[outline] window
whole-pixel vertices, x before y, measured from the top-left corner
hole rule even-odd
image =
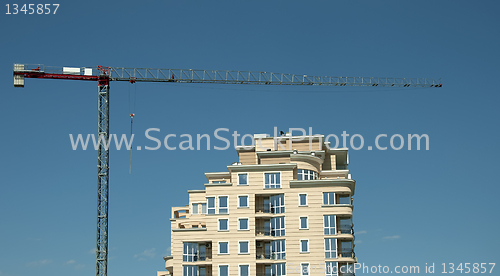
[[[183,265],[183,276],[198,276],[198,266],[194,265]]]
[[[308,217],[302,217],[298,218],[300,219],[300,225],[299,229],[308,229]]]
[[[349,218],[340,218],[340,233],[343,234],[353,234],[352,227],[352,220],[349,216]]]
[[[271,218],[270,222],[271,232],[271,236],[276,236],[276,237],[285,235],[285,228],[284,217],[274,217],[276,218]]]
[[[228,228],[228,219],[218,219],[219,229],[217,230],[222,231],[226,231],[230,230]]]
[[[207,214],[207,205],[206,203],[202,203],[201,206],[201,213],[203,214]]]
[[[279,195],[274,195],[270,196],[269,202],[270,206],[270,213],[277,214],[284,213],[285,211],[284,198],[284,194],[277,194]]]
[[[297,171],[297,179],[300,180],[314,180],[318,178],[318,173],[314,171],[311,170],[299,169]]]
[[[198,205],[197,203],[193,203],[192,206],[192,214],[198,214]]]
[[[248,185],[248,174],[246,173],[242,173],[238,174],[238,185]]]
[[[208,214],[215,214],[216,208],[215,201],[215,197],[209,197],[207,198],[208,206]]]
[[[271,242],[271,259],[276,260],[282,260],[286,259],[285,240],[275,240]]]
[[[323,195],[323,204],[326,205],[334,205],[335,203],[335,193],[333,192],[324,192]]]
[[[243,196],[238,196],[238,207],[241,208],[245,208],[249,207],[248,204],[248,196],[244,195],[245,196],[241,195]]]
[[[239,254],[249,254],[249,241],[239,241]]]
[[[219,276],[229,276],[229,266],[227,265],[219,265]]]
[[[265,183],[264,181],[265,185],[264,188],[281,188],[280,178],[280,174],[279,172],[277,173],[264,173]]]
[[[337,262],[326,262],[326,276],[337,276],[338,274]]]
[[[243,265],[239,265],[239,276],[249,276],[249,265],[247,264]]]
[[[276,264],[272,264],[271,267],[271,275],[276,276],[282,276],[286,275],[286,263],[278,263]]]
[[[198,260],[197,258],[198,256],[198,244],[196,243],[192,243],[184,242],[183,245],[183,262],[194,262]]]
[[[327,235],[336,235],[336,216],[334,215],[324,215],[324,234]]]
[[[350,206],[351,202],[351,198],[350,195],[339,195],[339,200],[338,204],[349,204]]]
[[[219,250],[218,254],[229,254],[229,249],[228,242],[220,242],[218,243],[219,245]]]
[[[309,263],[301,263],[301,275],[304,276],[308,276],[309,274]]]
[[[238,230],[249,230],[248,218],[239,218],[238,221]]]
[[[219,196],[218,199],[219,203],[219,207],[218,212],[220,214],[227,214],[228,212],[228,196]]]
[[[337,258],[336,252],[337,250],[337,246],[336,239],[334,238],[326,238],[325,241],[325,258]]]
[[[352,241],[341,241],[341,251],[340,253],[342,257],[346,257],[351,258],[353,257],[353,254]]]
[[[299,194],[299,206],[307,206],[307,194]]]
[[[345,276],[354,276],[354,265],[351,263],[346,263],[348,264],[343,264],[340,268],[340,272]]]
[[[308,253],[309,251],[309,243],[308,245],[309,240],[300,240],[300,253]]]

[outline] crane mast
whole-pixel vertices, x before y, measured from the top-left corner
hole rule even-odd
[[[284,85],[352,86],[399,87],[442,87],[440,80],[421,78],[385,78],[363,77],[337,77],[300,75],[255,71],[233,71],[211,70],[175,69],[134,68],[114,67],[54,67],[37,64],[33,65],[25,64],[14,64],[13,70],[14,82],[14,87],[24,87],[24,78],[62,79],[71,80],[98,81],[98,128],[99,142],[97,164],[97,227],[96,250],[96,276],[107,276],[108,242],[109,175],[109,152],[105,144],[109,137],[109,119],[110,81],[147,82],[201,83],[230,84]]]
[[[98,92],[98,128],[99,142],[97,164],[97,216],[96,261],[96,276],[107,276],[108,245],[108,218],[109,196],[109,151],[104,146],[105,141],[109,141],[109,83],[108,68],[99,67]]]

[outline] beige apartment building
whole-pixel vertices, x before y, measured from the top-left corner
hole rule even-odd
[[[267,137],[267,135],[254,135],[255,146],[237,146],[239,160],[220,172],[205,172],[207,180],[204,190],[188,190],[189,204],[182,207],[173,207],[171,217],[171,256],[164,257],[167,271],[157,275],[181,276],[311,276],[317,275],[328,276],[354,275],[352,266],[356,261],[354,253],[354,236],[352,218],[355,181],[351,179],[348,169],[348,152],[346,148],[331,149],[323,142],[323,136],[293,136]]]

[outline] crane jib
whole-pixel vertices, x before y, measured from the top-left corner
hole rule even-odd
[[[295,74],[288,74],[259,71],[202,70],[186,69],[167,69],[108,67],[101,66],[95,67],[55,67],[40,65],[14,64],[14,86],[19,87],[24,87],[24,78],[36,78],[59,79],[100,81],[99,85],[107,85],[107,81],[150,82],[200,83],[227,84],[292,85],[337,86],[395,87],[442,87],[441,79],[419,78],[393,78],[371,77],[349,77],[315,76]]]

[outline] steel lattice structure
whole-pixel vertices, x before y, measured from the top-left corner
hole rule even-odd
[[[102,145],[108,141],[109,141],[109,77],[105,68],[100,68],[100,71],[98,87],[98,133],[100,141],[99,140],[97,172],[97,217],[96,272],[96,276],[107,276],[108,244],[108,217],[109,195],[109,150]]]
[[[111,67],[54,67],[37,64],[33,65],[13,64],[14,87],[24,87],[24,78],[60,79],[98,81],[98,131],[99,139],[97,173],[97,218],[96,259],[96,276],[107,276],[108,242],[108,218],[109,196],[109,152],[105,143],[109,137],[109,102],[110,98],[109,87],[109,81],[149,82],[196,83],[237,84],[280,85],[308,85],[331,86],[369,86],[392,87],[442,87],[440,80],[421,78],[385,78],[363,77],[337,77],[300,75],[253,71],[232,71],[210,70],[176,69],[133,68]]]
[[[371,86],[394,87],[438,87],[440,82],[433,79],[421,78],[386,78],[364,77],[345,77],[315,76],[288,74],[267,72],[249,71],[232,71],[210,70],[176,69],[129,68],[110,67],[110,79],[114,81],[129,81],[131,80],[149,82],[168,82],[191,83],[208,83],[231,84],[249,84],[272,85],[311,85],[334,86]]]

